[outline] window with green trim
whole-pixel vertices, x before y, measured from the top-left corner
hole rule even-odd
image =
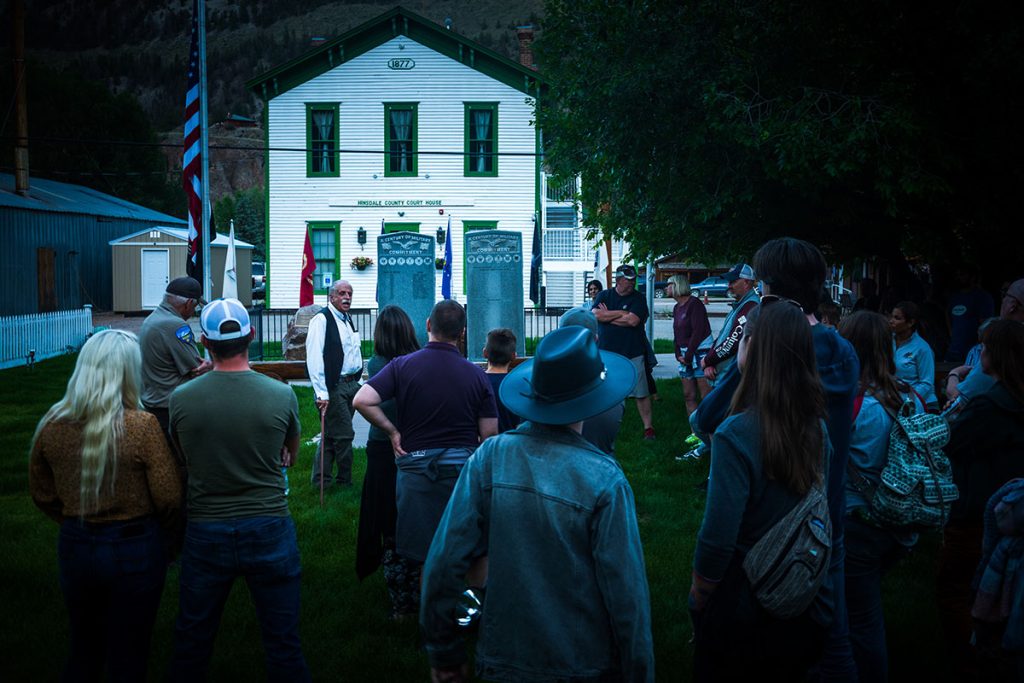
[[[385,147],[387,154],[385,165],[385,177],[417,176],[417,140],[418,136],[417,103],[384,103],[385,121]]]
[[[324,274],[329,275],[333,281],[339,278],[339,252],[338,248],[340,228],[340,222],[309,222],[308,226],[310,237],[310,241],[316,266],[313,275],[314,289],[316,293],[326,293],[330,285],[324,284]]]
[[[465,176],[498,176],[498,103],[465,103]]]
[[[466,279],[467,267],[466,260],[467,242],[466,237],[469,232],[476,230],[490,230],[497,229],[498,225],[498,221],[494,220],[464,220],[462,223],[464,232],[463,237],[463,247],[462,251],[463,259],[463,293],[466,294]]]
[[[389,233],[403,231],[416,232],[420,232],[420,223],[416,222],[395,222],[387,223],[384,224],[384,232]]]
[[[337,177],[339,173],[339,105],[335,103],[306,103],[307,160],[307,177]]]

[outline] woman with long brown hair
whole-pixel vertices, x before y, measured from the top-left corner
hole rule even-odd
[[[855,400],[846,491],[845,550],[845,586],[851,643],[860,681],[887,681],[888,665],[881,591],[881,578],[908,550],[917,540],[917,534],[895,532],[880,527],[872,521],[870,514],[870,490],[879,485],[883,468],[886,462],[893,417],[907,400],[913,400],[918,413],[926,408],[913,394],[909,386],[896,378],[889,321],[879,313],[861,310],[842,320],[838,328],[841,335],[849,341],[857,353],[861,370],[858,395]]]
[[[36,506],[61,525],[58,543],[59,578],[70,620],[70,649],[64,680],[99,680],[105,671],[110,680],[145,681],[150,640],[165,580],[168,561],[166,547],[179,520],[181,485],[177,466],[155,417],[140,408],[141,356],[136,335],[118,330],[105,330],[90,338],[82,348],[65,394],[41,419],[32,440],[28,486]]]
[[[370,575],[382,566],[387,587],[392,601],[391,618],[396,620],[415,612],[417,604],[418,574],[414,568],[395,554],[396,498],[396,474],[395,455],[387,434],[371,424],[366,447],[367,467],[363,483],[357,539],[356,566],[357,576],[362,579]],[[420,348],[413,325],[408,315],[399,306],[387,305],[379,311],[374,331],[374,353],[367,365],[368,378],[379,372],[393,359],[416,351]],[[392,421],[396,421],[395,408],[392,400],[380,406]]]
[[[733,399],[731,416],[722,423],[713,436],[713,460],[704,518],[696,547],[690,604],[694,621],[696,649],[694,663],[696,680],[738,680],[770,672],[781,680],[800,680],[821,653],[831,616],[830,585],[826,580],[813,604],[800,616],[786,620],[773,617],[757,603],[742,567],[743,559],[756,542],[803,499],[813,485],[822,482],[832,449],[824,426],[825,400],[818,373],[812,332],[801,307],[779,297],[769,306],[764,306],[748,320],[738,356],[742,377]]]

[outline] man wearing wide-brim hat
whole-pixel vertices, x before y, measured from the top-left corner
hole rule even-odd
[[[480,677],[497,680],[601,680],[654,681],[654,669],[648,589],[632,491],[618,463],[580,436],[582,422],[622,401],[636,383],[636,370],[626,357],[598,349],[593,333],[581,326],[568,326],[549,333],[539,344],[534,358],[520,365],[501,384],[500,401],[525,420],[518,428],[485,441],[463,469],[432,543],[424,570],[420,619],[434,680],[465,681],[467,655],[453,615],[470,564],[478,557],[489,556],[489,570],[475,663]]]

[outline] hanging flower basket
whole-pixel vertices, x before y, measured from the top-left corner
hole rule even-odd
[[[441,258],[435,258],[435,268],[438,270],[443,270],[445,266],[445,259]]]
[[[352,259],[351,263],[351,267],[361,271],[374,264],[374,260],[370,257],[364,256],[357,256]]]

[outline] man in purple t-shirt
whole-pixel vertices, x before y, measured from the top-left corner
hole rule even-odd
[[[444,300],[435,305],[427,322],[428,344],[419,351],[394,359],[360,389],[353,400],[354,407],[370,422],[388,435],[395,453],[398,470],[396,486],[398,513],[396,529],[396,552],[405,559],[422,565],[434,534],[461,469],[481,441],[497,433],[497,408],[491,384],[482,370],[462,357],[457,347],[466,327],[465,309],[454,300]],[[397,425],[391,422],[380,408],[381,402],[395,400]]]

